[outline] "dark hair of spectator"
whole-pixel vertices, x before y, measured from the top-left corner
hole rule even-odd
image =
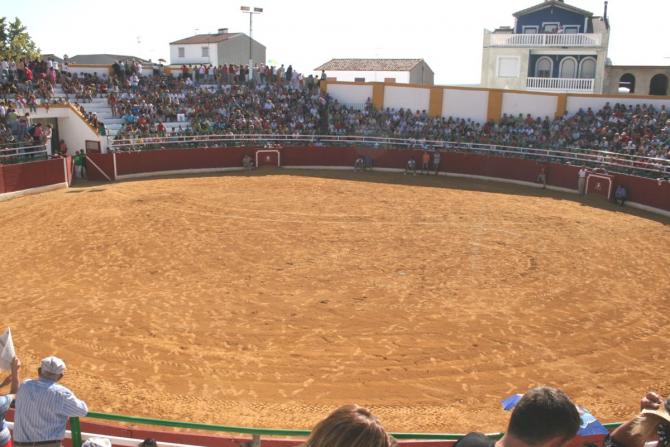
[[[138,447],[157,447],[157,443],[155,439],[151,438],[147,438],[139,444]]]
[[[539,445],[555,438],[559,438],[567,441],[575,436],[580,426],[580,417],[577,409],[565,393],[557,389],[548,387],[539,387],[530,390],[523,396],[513,410],[508,427],[508,433],[529,445]]]
[[[367,409],[354,405],[345,405],[336,410],[316,425],[303,447],[391,447],[396,446],[395,440],[388,435],[377,418]]]

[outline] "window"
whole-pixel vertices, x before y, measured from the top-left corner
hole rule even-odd
[[[619,81],[619,93],[635,93],[635,76],[629,73],[625,73],[627,74],[622,75]]]
[[[663,74],[658,74],[651,78],[649,95],[664,96],[668,94],[668,81],[669,81],[667,76]]]
[[[363,77],[355,77],[354,82],[358,82],[363,83],[365,82],[365,78]]]
[[[523,34],[537,34],[538,32],[538,26],[523,26]]]
[[[564,33],[567,34],[575,34],[579,33],[579,28],[581,28],[577,25],[566,25],[563,30]]]
[[[576,60],[572,57],[567,57],[562,60],[560,64],[559,77],[562,78],[577,78],[577,64]]]
[[[596,61],[593,57],[588,57],[583,59],[580,63],[580,72],[579,77],[583,79],[595,79],[596,65]]]
[[[535,77],[549,78],[552,77],[553,67],[553,61],[548,57],[542,57],[537,60],[535,70]]]
[[[185,51],[184,47],[178,47],[178,57],[180,58],[184,58],[185,56]]]
[[[546,22],[542,24],[542,32],[550,34],[555,33],[557,32],[559,27],[560,23],[556,22]]]
[[[204,57],[209,57],[209,47],[205,46],[204,46],[202,47],[201,48],[201,56]]]
[[[514,78],[519,76],[519,70],[520,62],[519,57],[509,56],[499,56],[497,62],[497,76],[500,78]]]

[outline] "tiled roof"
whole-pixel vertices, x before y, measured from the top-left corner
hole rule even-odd
[[[562,0],[545,0],[541,3],[537,4],[533,6],[520,11],[515,12],[513,15],[515,17],[526,15],[533,12],[543,9],[547,7],[554,6],[578,13],[590,17],[594,14],[593,13],[567,4]]]
[[[170,45],[179,44],[197,44],[212,43],[216,43],[228,40],[240,34],[241,33],[220,33],[218,34],[200,34],[182,39],[177,41],[171,42]]]
[[[424,60],[422,59],[331,59],[330,61],[316,68],[316,71],[326,70],[327,71],[409,71]]]
[[[90,54],[86,55],[77,55],[69,58],[69,64],[82,64],[105,65],[113,65],[115,62],[129,60],[138,61],[141,63],[149,63],[149,61],[133,56],[109,54]]]

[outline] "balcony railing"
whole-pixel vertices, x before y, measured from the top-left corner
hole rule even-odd
[[[493,47],[600,47],[602,43],[602,36],[599,34],[513,34],[500,33],[490,33],[490,46]]]
[[[528,77],[526,88],[529,90],[534,90],[577,93],[594,93],[594,79],[561,78]]]

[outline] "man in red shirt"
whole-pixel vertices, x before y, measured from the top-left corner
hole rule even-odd
[[[426,151],[424,151],[422,157],[422,173],[427,174],[429,173],[430,158],[430,154]]]

